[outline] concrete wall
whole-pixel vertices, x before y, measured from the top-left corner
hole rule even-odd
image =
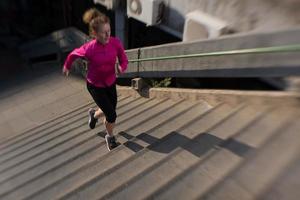
[[[247,32],[252,31],[257,32],[289,29],[290,27],[300,26],[300,0],[226,0],[165,0],[166,8],[164,19],[161,25],[169,28],[182,34],[183,30],[185,17],[187,13],[197,9],[228,22],[232,29],[237,32]]]
[[[293,75],[300,76],[300,51],[292,51],[290,52],[250,54],[207,56],[201,57],[187,58],[153,61],[130,62],[127,72],[124,76],[131,77],[218,77],[284,77]],[[138,54],[140,59],[167,56],[183,55],[199,53],[218,52],[223,51],[245,49],[280,46],[288,45],[299,44],[300,28],[297,29],[264,33],[238,34],[215,39],[175,43],[129,50],[127,53],[129,60],[138,58]]]

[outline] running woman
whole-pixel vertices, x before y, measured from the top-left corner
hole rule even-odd
[[[116,111],[117,100],[116,83],[116,73],[119,74],[124,72],[127,68],[128,60],[123,47],[119,39],[111,36],[110,18],[93,8],[86,11],[83,17],[84,22],[89,24],[90,33],[91,33],[94,39],[84,44],[80,47],[72,51],[67,57],[63,67],[63,75],[68,76],[73,62],[78,58],[85,58],[88,62],[88,69],[86,79],[87,89],[98,107],[97,109],[90,108],[88,112],[89,114],[89,119],[88,123],[90,128],[94,129],[99,118],[104,117],[103,121],[106,129],[106,134],[105,138],[107,145],[109,151],[117,146],[116,139],[113,132],[117,116]],[[118,67],[115,69],[117,58],[119,63]]]

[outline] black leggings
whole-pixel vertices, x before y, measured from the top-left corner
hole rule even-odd
[[[103,112],[106,118],[106,121],[110,123],[114,123],[115,122],[117,117],[116,112],[117,99],[116,84],[114,84],[111,86],[104,88],[97,87],[87,82],[87,88],[88,90],[95,102],[98,106]]]

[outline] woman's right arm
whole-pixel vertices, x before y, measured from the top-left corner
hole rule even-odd
[[[72,66],[72,64],[75,60],[79,58],[86,57],[86,55],[88,43],[87,43],[83,45],[79,48],[74,49],[67,57],[64,64],[63,69],[63,74],[67,76],[68,76],[70,70]]]

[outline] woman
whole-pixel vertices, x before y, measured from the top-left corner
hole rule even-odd
[[[89,109],[89,120],[88,124],[91,129],[95,128],[98,119],[104,115],[104,122],[106,129],[106,134],[105,138],[107,145],[109,151],[117,146],[116,140],[113,134],[115,123],[117,117],[116,112],[117,99],[116,86],[116,77],[115,66],[116,60],[118,57],[119,64],[117,68],[117,73],[122,73],[127,69],[128,60],[121,43],[117,38],[111,37],[110,21],[108,17],[95,9],[91,9],[86,11],[83,17],[84,21],[89,24],[90,32],[93,35],[94,39],[71,52],[66,59],[63,69],[63,74],[67,76],[74,60],[78,58],[84,58],[88,61],[89,65],[86,78],[87,82],[87,88],[98,107],[98,110]]]

